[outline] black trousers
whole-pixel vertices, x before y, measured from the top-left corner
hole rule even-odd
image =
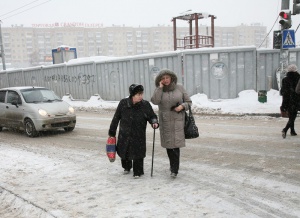
[[[284,129],[285,132],[287,132],[289,128],[290,128],[292,132],[295,132],[294,125],[294,123],[296,119],[297,115],[297,111],[296,107],[292,107],[289,111],[288,109],[289,115],[289,119],[287,123],[285,128]]]
[[[144,158],[142,158],[140,159],[131,160],[125,159],[121,159],[122,166],[124,169],[125,170],[130,171],[132,167],[133,169],[133,173],[135,177],[137,175],[140,176],[144,174],[144,167],[143,169],[144,163]]]
[[[178,174],[179,167],[180,161],[180,150],[179,148],[176,148],[172,149],[167,149],[166,148],[169,159],[170,163],[170,169],[172,173],[174,173]]]

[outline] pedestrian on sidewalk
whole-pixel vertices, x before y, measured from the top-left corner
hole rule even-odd
[[[282,89],[281,87],[280,93],[282,96],[282,100],[281,111],[287,111],[288,113],[288,121],[285,127],[282,131],[282,137],[286,139],[286,133],[290,128],[290,132],[291,136],[296,136],[297,134],[295,131],[294,123],[297,116],[297,113],[300,108],[299,109],[300,99],[300,95],[295,92],[295,89],[299,80],[300,76],[300,75],[297,71],[297,66],[293,64],[292,64],[288,66],[287,71],[288,71],[286,75],[287,76],[282,79]]]
[[[132,84],[129,88],[130,96],[121,100],[119,103],[115,113],[112,120],[108,133],[110,137],[116,137],[117,128],[120,122],[116,151],[118,155],[121,159],[121,163],[124,170],[124,174],[128,174],[133,167],[133,177],[138,178],[144,174],[144,159],[146,156],[146,133],[147,121],[151,124],[152,128],[156,129],[159,126],[157,117],[152,108],[149,102],[143,99],[143,95],[144,89],[142,85]]]
[[[159,107],[160,133],[161,146],[166,149],[170,164],[171,177],[176,177],[178,173],[179,169],[180,161],[180,148],[185,147],[185,136],[184,131],[185,115],[184,111],[188,110],[188,105],[192,103],[189,96],[184,88],[181,84],[177,84],[177,78],[176,74],[172,71],[168,69],[165,69],[160,71],[155,80],[156,88],[151,99],[151,102]]]

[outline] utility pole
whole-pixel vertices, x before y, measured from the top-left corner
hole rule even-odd
[[[288,65],[288,59],[289,51],[290,50],[286,49],[281,48],[284,46],[281,46],[280,53],[280,61],[281,71],[284,76],[286,72],[285,71]],[[282,0],[281,10],[289,10],[290,2],[290,0]],[[281,30],[283,30],[283,26],[285,25],[281,25]],[[291,19],[290,16],[289,19]]]
[[[1,23],[1,19],[0,22],[0,56],[2,59],[3,70],[6,70],[5,58],[4,49],[2,37],[2,32]]]
[[[277,70],[276,75],[279,91],[281,88],[282,78],[286,76],[285,75],[287,71],[288,61],[289,51],[288,49],[284,49],[282,48],[283,46],[281,41],[280,56],[280,66]],[[288,10],[289,10],[290,2],[290,0],[282,0],[281,5],[281,11]],[[281,37],[283,37],[282,30],[290,28],[291,27],[285,27],[283,26],[287,24],[281,24],[281,22],[280,21],[281,27]],[[291,19],[291,15],[289,12],[289,19]],[[282,16],[281,13],[280,16]],[[290,21],[291,23],[291,20]]]
[[[282,10],[288,10],[289,8],[290,1],[288,0],[282,0],[281,7]]]

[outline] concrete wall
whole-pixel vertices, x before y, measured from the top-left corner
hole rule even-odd
[[[185,50],[134,56],[119,58],[107,58],[103,60],[90,60],[82,61],[81,59],[73,60],[67,63],[48,66],[2,71],[0,73],[0,88],[12,86],[41,86],[49,88],[53,90],[60,96],[70,93],[75,99],[88,99],[95,94],[100,94],[101,98],[105,100],[120,100],[128,95],[128,87],[133,83],[143,84],[145,91],[145,99],[149,100],[155,88],[154,82],[156,74],[162,69],[167,68],[172,70],[178,75],[178,82],[184,85],[190,95],[200,93],[204,93],[211,99],[225,99],[236,98],[241,91],[251,89],[256,91],[260,90],[279,89],[276,78],[276,71],[280,66],[280,51],[271,49],[257,49],[254,47],[214,48]],[[300,49],[289,49],[287,52],[289,63],[300,63]]]

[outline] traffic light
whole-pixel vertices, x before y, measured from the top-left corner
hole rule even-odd
[[[282,30],[284,29],[288,29],[292,26],[291,21],[291,11],[289,10],[283,10],[279,13],[280,19],[279,23],[281,24],[281,28]]]
[[[274,31],[273,34],[273,49],[281,49],[282,45],[282,31],[280,30],[276,30],[278,31]]]
[[[300,0],[293,0],[293,15],[295,15],[300,14]]]

